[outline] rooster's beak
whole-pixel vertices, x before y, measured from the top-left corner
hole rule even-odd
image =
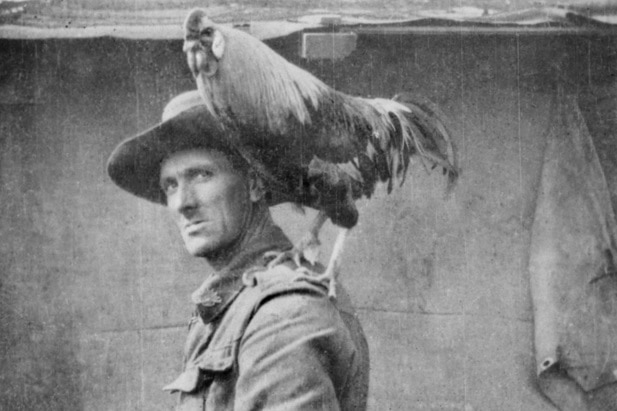
[[[197,43],[197,41],[193,40],[185,40],[183,46],[183,52],[186,53],[187,53],[193,50],[195,47]]]

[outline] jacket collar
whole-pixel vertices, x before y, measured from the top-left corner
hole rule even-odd
[[[251,242],[233,258],[227,266],[218,271],[211,274],[204,282],[191,296],[192,301],[196,304],[197,312],[205,324],[212,321],[227,308],[245,286],[242,280],[243,274],[249,270],[258,269],[263,269],[267,263],[264,254],[269,251],[283,251],[291,248],[292,244],[278,226],[271,224],[262,235]]]

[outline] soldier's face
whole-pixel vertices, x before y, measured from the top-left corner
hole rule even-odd
[[[241,235],[249,218],[251,205],[251,195],[247,178],[242,172],[234,169],[228,158],[219,151],[200,149],[193,149],[174,153],[163,162],[160,174],[160,184],[167,197],[167,206],[178,225],[185,245],[190,254],[196,256],[209,257],[234,243]]]

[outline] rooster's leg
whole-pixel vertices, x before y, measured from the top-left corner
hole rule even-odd
[[[298,267],[302,266],[301,261],[303,257],[306,260],[313,266],[316,262],[318,257],[320,241],[319,242],[318,235],[324,223],[329,219],[325,212],[320,211],[312,223],[309,230],[306,234],[291,250],[283,252],[274,251],[266,253],[266,258],[270,257],[274,257],[273,260],[268,263],[268,268],[272,268],[288,258],[292,258]]]
[[[314,278],[314,281],[328,281],[329,297],[334,299],[336,296],[336,281],[345,242],[351,229],[343,228],[338,233],[328,265],[324,273]]]

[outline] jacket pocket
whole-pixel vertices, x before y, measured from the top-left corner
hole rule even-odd
[[[201,355],[186,365],[186,369],[171,383],[164,387],[163,390],[174,392],[194,393],[210,385],[216,376],[227,372],[232,369],[235,359],[235,355],[234,344],[218,348],[208,349]]]
[[[164,390],[174,392],[181,391],[179,392],[190,393],[196,391],[196,390],[200,384],[200,382],[203,378],[199,369],[195,367],[187,369],[183,372],[171,383],[162,388]]]

